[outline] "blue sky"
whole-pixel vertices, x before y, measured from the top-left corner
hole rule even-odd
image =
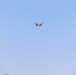
[[[3,75],[6,73],[7,73],[10,75],[50,75],[76,75],[76,1],[74,0],[68,0],[64,1],[58,0],[36,0],[18,0],[2,0],[0,2],[0,74]],[[42,27],[36,27],[34,24],[35,22],[40,23],[44,23]]]

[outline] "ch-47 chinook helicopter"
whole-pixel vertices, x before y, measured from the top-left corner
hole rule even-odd
[[[35,23],[36,26],[43,26],[41,25],[45,23],[42,23],[38,24],[40,23]]]

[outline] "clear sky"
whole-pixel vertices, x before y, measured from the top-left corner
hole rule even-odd
[[[0,75],[5,75],[3,74],[7,73],[10,75],[50,75],[76,75],[76,1],[74,0],[34,0],[12,0],[0,0]],[[34,24],[35,22],[40,23],[44,23],[42,27],[36,27]]]

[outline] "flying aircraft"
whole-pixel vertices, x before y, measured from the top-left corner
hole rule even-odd
[[[35,23],[36,26],[43,26],[41,25],[45,23],[37,24],[39,23]]]

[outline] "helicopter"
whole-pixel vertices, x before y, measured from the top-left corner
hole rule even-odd
[[[45,23],[39,23],[41,24],[37,23],[33,23],[37,26],[43,26],[41,25]]]

